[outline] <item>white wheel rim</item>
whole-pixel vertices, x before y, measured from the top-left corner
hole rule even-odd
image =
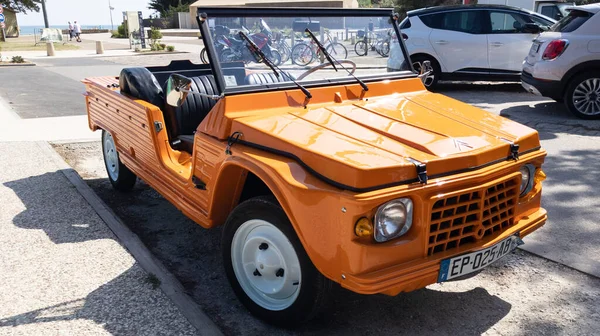
[[[280,230],[269,222],[263,220],[253,219],[242,224],[236,232],[233,238],[231,248],[231,257],[234,272],[239,284],[250,299],[263,308],[273,311],[278,311],[286,309],[294,303],[300,291],[301,283],[301,272],[300,263],[292,244]]]
[[[589,78],[578,85],[575,89],[573,93],[572,100],[575,107],[580,113],[587,115],[596,115],[600,113],[600,78]]]
[[[115,181],[118,179],[119,173],[119,161],[118,154],[116,150],[113,137],[110,133],[106,132],[104,139],[104,157],[108,173],[112,180]]]

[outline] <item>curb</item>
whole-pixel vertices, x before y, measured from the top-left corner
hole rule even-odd
[[[560,253],[548,250],[548,245],[534,241],[526,241],[524,245],[518,247],[519,249],[547,260],[567,267],[592,277],[600,278],[600,262],[590,259],[565,251],[560,251]]]
[[[32,62],[30,63],[3,63],[5,64],[0,63],[0,67],[8,67],[6,68],[13,67],[23,67],[32,66],[36,66],[36,64]]]
[[[122,244],[146,272],[154,274],[161,282],[160,288],[188,320],[198,331],[202,335],[223,335],[214,322],[204,314],[200,306],[187,295],[183,287],[173,274],[169,272],[163,264],[153,256],[137,235],[130,230],[95,193],[84,181],[76,171],[67,164],[64,160],[51,146],[48,142],[42,141],[37,143],[69,181],[117,237]]]

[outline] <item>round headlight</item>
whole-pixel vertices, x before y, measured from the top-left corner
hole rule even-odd
[[[531,164],[527,164],[520,168],[521,177],[520,194],[521,197],[526,195],[532,190],[533,186],[533,181],[535,172],[535,168],[536,167]]]
[[[410,228],[412,224],[412,216],[413,208],[412,201],[407,198],[400,199],[391,201],[379,207],[375,215],[375,226],[374,239],[378,242],[384,242],[402,235],[406,233]]]

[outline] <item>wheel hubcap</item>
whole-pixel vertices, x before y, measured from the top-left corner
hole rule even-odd
[[[290,306],[295,302],[300,290],[301,271],[298,257],[292,245],[285,235],[275,226],[263,220],[250,220],[241,225],[236,232],[232,241],[231,252],[232,263],[235,275],[240,285],[244,291],[252,300],[263,308],[275,311],[282,310]]]
[[[575,88],[572,99],[575,107],[580,113],[588,115],[595,115],[600,113],[600,78],[591,78],[582,82]]]
[[[107,168],[108,173],[113,181],[117,181],[119,174],[119,161],[118,154],[116,150],[113,137],[107,132],[104,141],[104,155],[105,161]]]

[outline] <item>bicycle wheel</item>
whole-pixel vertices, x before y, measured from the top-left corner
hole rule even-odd
[[[308,44],[304,43],[301,43],[294,46],[292,50],[292,62],[297,65],[301,66],[305,66],[309,64],[314,60],[315,56],[314,52]]]
[[[203,48],[200,53],[200,58],[202,62],[202,63],[206,64],[210,63],[208,61],[206,48]]]
[[[376,45],[376,51],[383,57],[388,57],[389,53],[389,43],[387,42],[381,42]]]
[[[290,49],[285,42],[279,42],[275,47],[280,54],[281,56],[281,62],[282,64],[286,62],[290,59],[291,55],[291,51]]]
[[[348,55],[348,52],[345,46],[340,43],[331,43],[326,47],[326,51],[336,59],[340,60],[341,59],[347,59]]]
[[[355,53],[359,56],[363,56],[367,55],[368,49],[368,44],[363,41],[357,41],[354,47]]]

